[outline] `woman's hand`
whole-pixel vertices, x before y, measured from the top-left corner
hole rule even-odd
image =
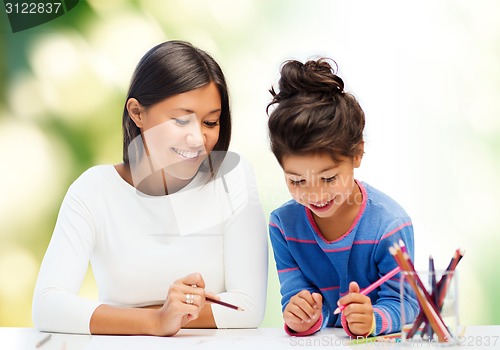
[[[300,333],[309,330],[317,321],[321,315],[322,309],[322,295],[318,293],[311,293],[307,290],[302,290],[291,298],[283,313],[284,320],[287,326],[294,331]]]
[[[205,283],[202,277],[199,273],[194,273],[177,280],[170,286],[167,297],[163,306],[157,310],[158,322],[158,335],[168,336],[176,334],[184,325],[190,321],[198,318],[201,310],[205,304]]]
[[[346,319],[349,331],[355,335],[362,336],[368,336],[372,328],[373,318],[373,308],[369,297],[359,293],[360,291],[359,285],[355,282],[351,282],[349,285],[349,294],[339,299],[338,306],[347,305],[343,310],[343,314]]]

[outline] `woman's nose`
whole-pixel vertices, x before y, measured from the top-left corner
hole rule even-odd
[[[201,130],[199,125],[196,123],[192,123],[189,128],[186,137],[186,141],[188,146],[194,148],[204,145],[204,138]]]

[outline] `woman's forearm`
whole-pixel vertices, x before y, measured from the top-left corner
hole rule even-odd
[[[139,335],[159,335],[159,324],[158,310],[151,308],[123,308],[102,304],[95,309],[90,321],[90,330],[91,334],[116,334]]]
[[[94,312],[90,321],[90,330],[91,334],[112,334],[145,335],[168,336],[176,334],[178,330],[177,322],[172,322],[171,327],[161,326],[161,316],[158,311],[163,305],[155,305],[142,308],[124,308],[101,304]],[[215,323],[210,304],[205,304],[197,318],[185,324],[182,328],[217,328]]]
[[[211,305],[206,303],[201,311],[198,318],[187,323],[183,328],[217,328],[213,314]],[[152,305],[144,307],[146,309],[158,309],[162,307],[162,305]]]

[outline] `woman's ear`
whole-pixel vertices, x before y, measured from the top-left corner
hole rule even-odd
[[[364,154],[364,141],[361,141],[357,148],[358,148],[357,152],[358,153],[354,156],[353,161],[354,168],[358,168],[360,167],[362,158]]]
[[[143,128],[144,121],[143,119],[144,115],[142,112],[144,111],[144,107],[140,104],[138,100],[134,98],[130,98],[127,100],[126,107],[129,115],[132,120],[133,120],[137,127],[142,128]]]

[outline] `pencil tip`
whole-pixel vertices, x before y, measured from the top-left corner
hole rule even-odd
[[[335,315],[339,313],[340,313],[340,309],[338,307],[334,312]]]
[[[246,311],[242,308],[240,307],[239,306],[237,310],[240,311]]]

